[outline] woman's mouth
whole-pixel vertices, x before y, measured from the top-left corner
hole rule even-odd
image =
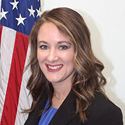
[[[46,64],[47,70],[50,72],[56,72],[60,70],[63,66],[62,64],[58,65],[50,65]]]

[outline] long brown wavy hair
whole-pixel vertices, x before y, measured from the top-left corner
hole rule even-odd
[[[48,82],[46,78],[42,72],[39,66],[37,58],[37,38],[38,32],[41,26],[46,22],[51,22],[55,24],[59,30],[60,32],[69,37],[72,41],[74,45],[74,49],[75,53],[74,58],[74,66],[75,72],[72,79],[72,90],[76,96],[76,115],[77,113],[84,123],[86,119],[87,121],[87,115],[86,111],[88,107],[92,102],[94,99],[94,91],[98,91],[104,94],[103,90],[103,86],[106,84],[106,80],[102,74],[101,71],[102,71],[104,67],[102,63],[95,57],[92,51],[91,45],[90,34],[88,27],[87,27],[85,22],[81,15],[75,11],[69,8],[56,8],[49,11],[44,12],[40,18],[33,27],[29,38],[30,43],[31,47],[30,63],[29,63],[31,70],[32,74],[29,79],[27,86],[33,98],[33,104],[30,110],[28,111],[32,111],[38,103],[39,99],[43,93],[47,90],[48,95],[50,103],[51,106],[52,102],[52,99],[54,90],[53,89],[52,84],[48,84]]]

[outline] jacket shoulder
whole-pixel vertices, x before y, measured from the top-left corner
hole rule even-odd
[[[118,107],[112,102],[102,94],[98,92],[96,92],[95,95],[95,99],[93,103],[89,106],[88,111],[88,124],[86,125],[91,125],[89,124],[94,125],[123,125],[122,118],[122,114],[120,108]]]

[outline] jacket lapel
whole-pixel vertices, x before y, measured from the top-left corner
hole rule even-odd
[[[76,125],[75,123],[73,124],[73,122],[77,121],[77,125],[79,125],[81,124],[79,117],[75,117],[76,107],[75,95],[73,94],[72,89],[69,94],[58,110],[50,122],[49,125],[70,125],[70,124],[72,125]]]
[[[43,95],[42,97],[41,95],[41,97],[38,104],[32,112],[30,113],[28,118],[24,125],[38,125],[41,115],[40,114],[43,109],[44,109],[46,102],[48,98],[47,93],[46,95],[46,91]]]

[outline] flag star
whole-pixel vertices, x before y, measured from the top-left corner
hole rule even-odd
[[[24,22],[23,22],[26,18],[27,17],[23,18],[22,17],[20,13],[19,18],[17,18],[15,19],[19,21],[18,22],[17,26],[22,23],[24,26]]]
[[[13,5],[13,6],[12,10],[16,8],[18,11],[17,5],[19,2],[18,0],[16,3],[16,0],[13,1],[15,2],[11,2],[9,3]]]
[[[31,4],[31,9],[28,9],[30,13],[31,14],[29,16],[33,15],[34,18],[34,14],[35,10],[34,11],[32,5]]]
[[[37,18],[39,16],[40,17],[42,13],[40,7],[38,11],[38,9],[36,9],[37,13]]]
[[[5,20],[6,18],[7,20],[6,15],[8,12],[8,11],[5,12],[2,7],[2,12],[0,13],[1,17],[0,15],[0,21],[4,16]]]

